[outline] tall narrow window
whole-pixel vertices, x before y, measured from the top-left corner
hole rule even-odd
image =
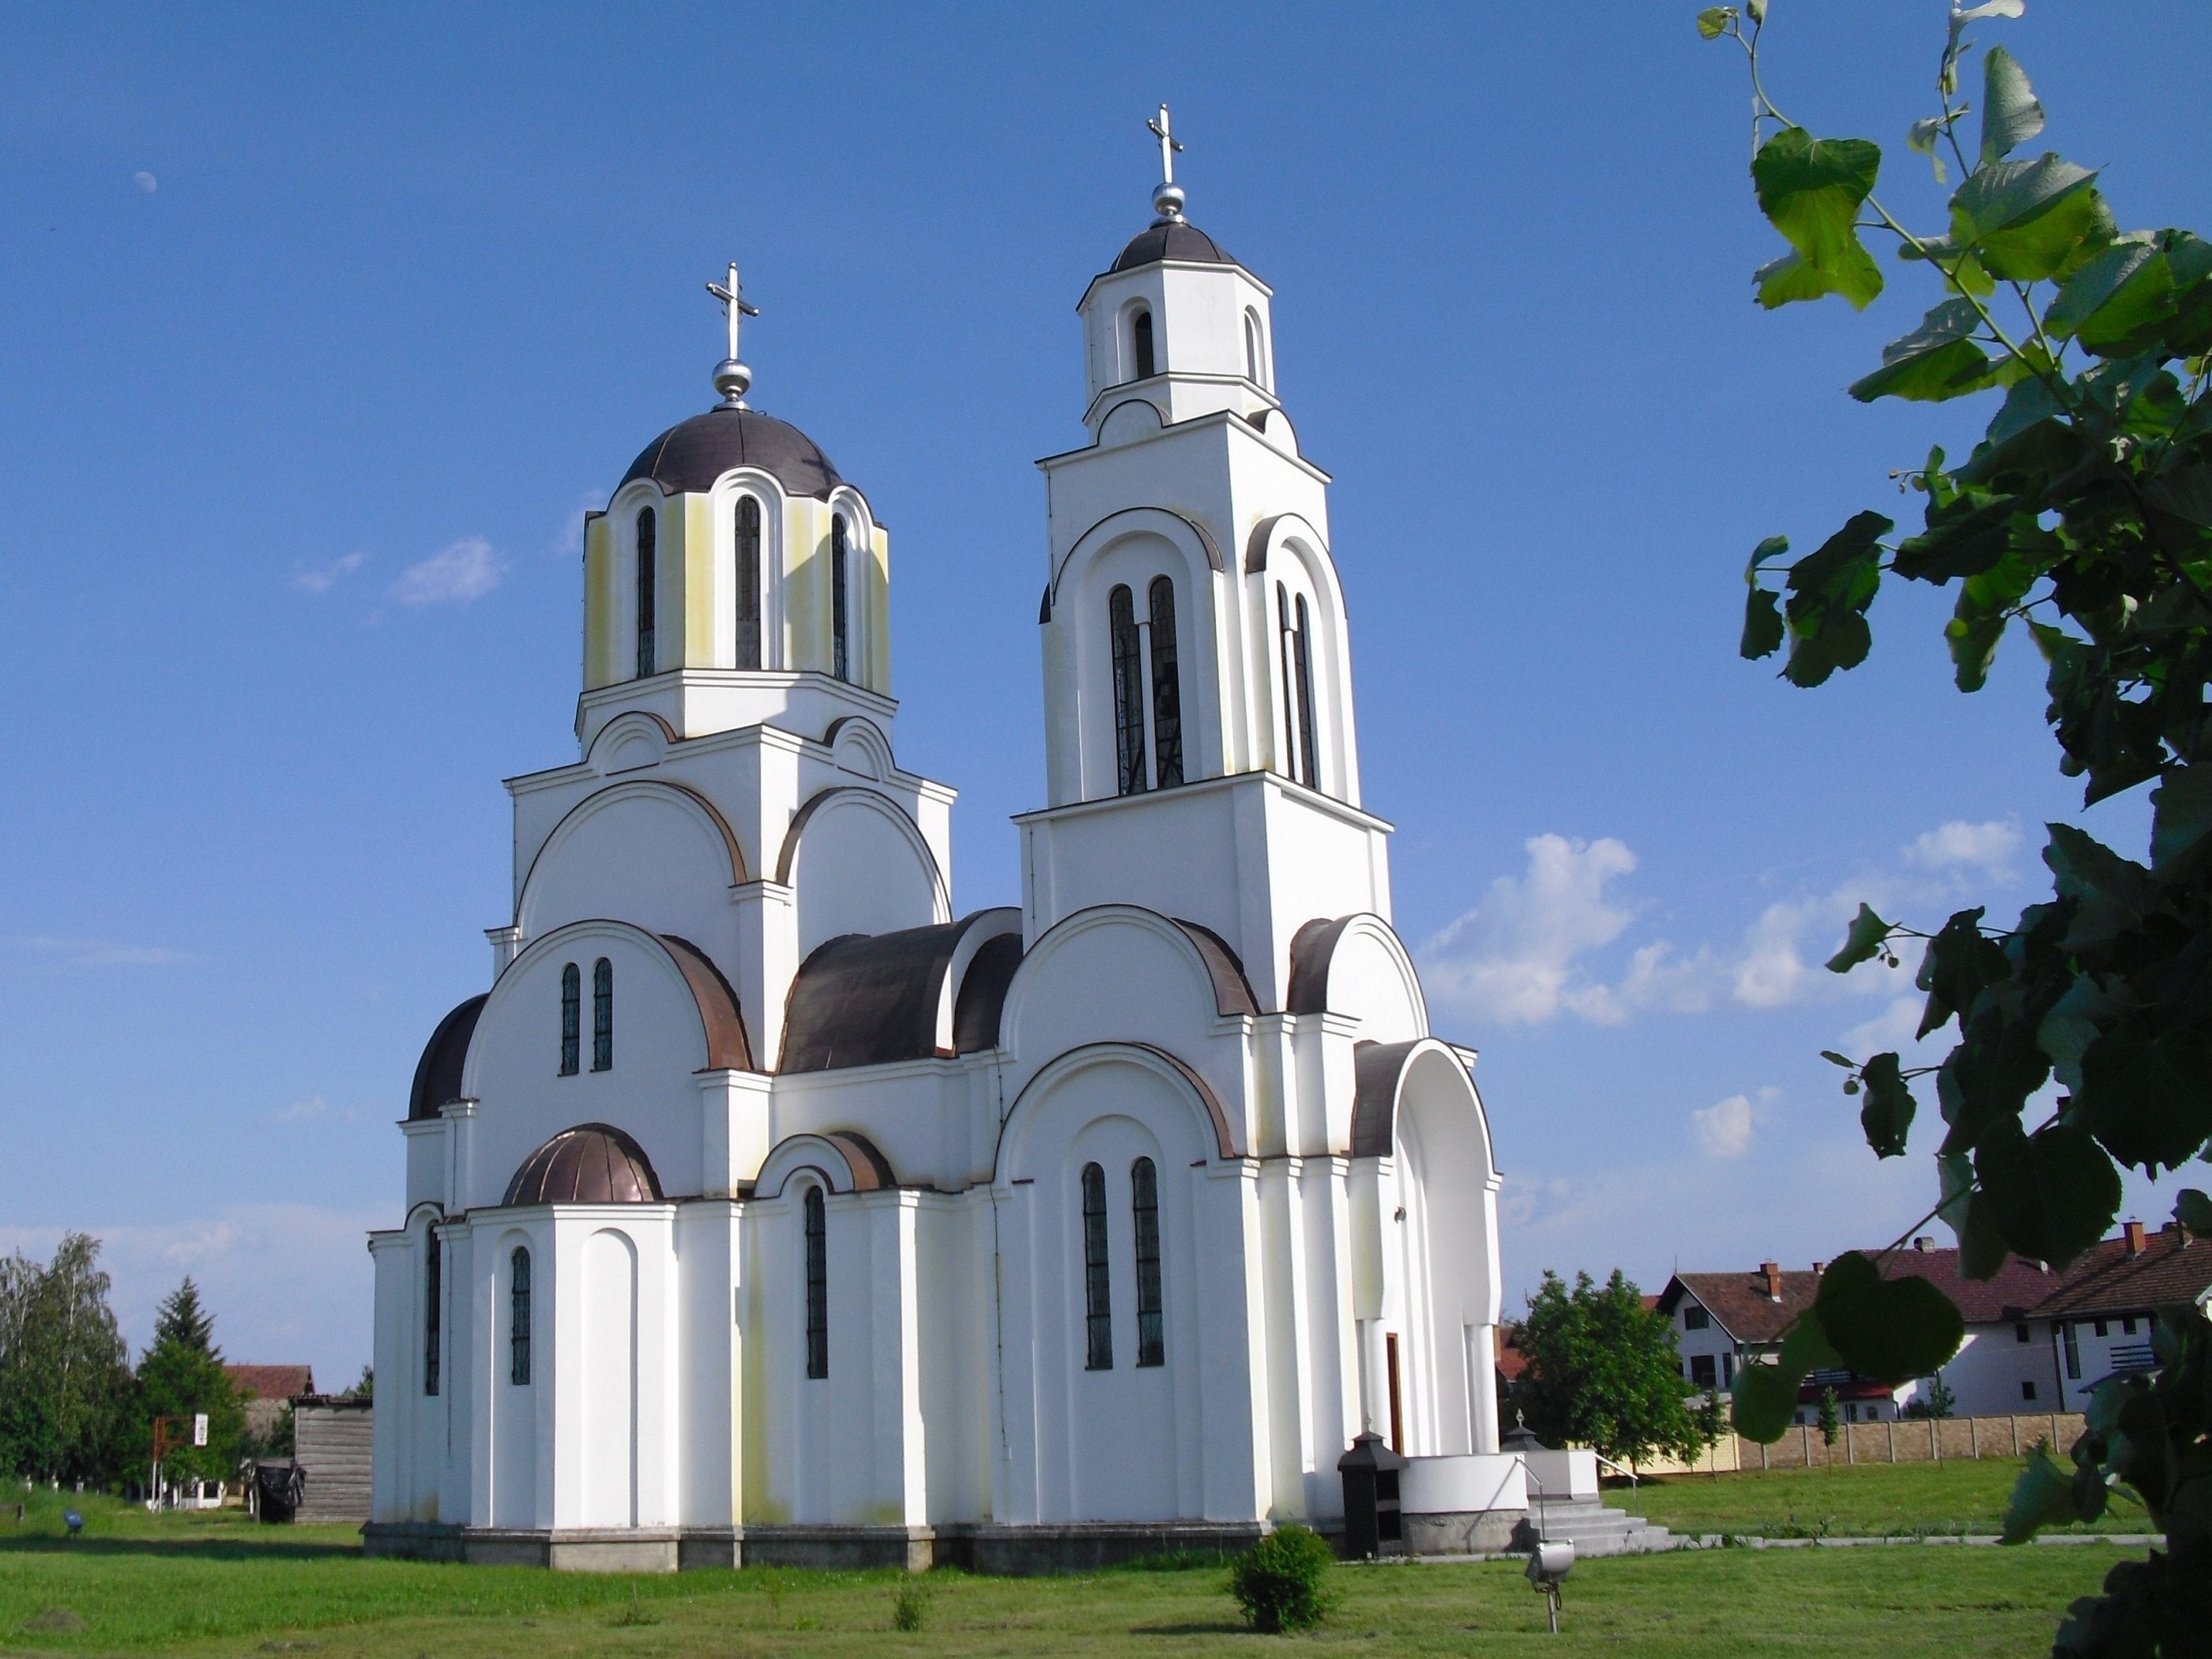
[[[1300,779],[1309,788],[1320,788],[1312,681],[1310,621],[1307,602],[1303,593],[1296,599],[1296,627],[1293,639],[1297,712],[1299,734]]]
[[[519,1247],[512,1252],[510,1266],[510,1384],[526,1387],[532,1381],[532,1263],[529,1250]]]
[[[1279,581],[1277,587],[1279,659],[1284,696],[1283,710],[1285,723],[1282,771],[1285,776],[1295,778],[1299,775],[1296,687],[1292,624],[1287,588]]]
[[[757,500],[747,495],[738,499],[735,520],[734,574],[735,595],[735,667],[740,670],[759,670],[763,665],[761,585],[761,512]]]
[[[1183,777],[1174,585],[1170,576],[1155,577],[1149,588],[1150,635],[1155,770],[1157,785],[1162,788],[1181,784]]]
[[[1151,379],[1156,372],[1153,319],[1149,309],[1139,309],[1132,319],[1132,332],[1134,380]]]
[[[655,635],[657,578],[657,523],[653,510],[648,507],[640,511],[635,529],[636,556],[636,675],[641,678],[654,674],[657,665]]]
[[[1141,1368],[1164,1365],[1164,1329],[1161,1260],[1157,1175],[1153,1161],[1140,1158],[1133,1164],[1131,1175],[1135,1251],[1137,1316],[1137,1365]]]
[[[595,963],[593,979],[593,1046],[592,1071],[600,1072],[611,1069],[612,1061],[612,970],[610,960],[602,957]]]
[[[1266,384],[1263,371],[1260,324],[1256,313],[1248,308],[1244,319],[1244,336],[1247,379],[1264,389]]]
[[[563,967],[561,981],[561,1039],[559,1074],[563,1076],[576,1075],[580,1069],[580,978],[578,965],[571,962]]]
[[[826,1254],[826,1206],[822,1188],[809,1185],[804,1197],[805,1292],[806,1376],[812,1380],[828,1376]]]
[[[1133,613],[1133,597],[1128,586],[1116,586],[1109,595],[1109,605],[1117,763],[1117,793],[1141,793],[1147,787],[1144,725],[1142,672],[1139,631]]]
[[[426,1230],[425,1306],[423,1364],[423,1391],[426,1395],[435,1396],[440,1393],[442,1285],[441,1244],[434,1230]]]
[[[1094,1163],[1085,1165],[1080,1176],[1086,1322],[1086,1370],[1112,1370],[1113,1361],[1105,1185],[1102,1166]]]
[[[843,517],[833,517],[831,545],[832,626],[832,671],[836,679],[850,680],[848,592],[849,586],[848,535]]]

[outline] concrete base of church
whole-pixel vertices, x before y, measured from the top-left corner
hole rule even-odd
[[[1527,1510],[1516,1509],[1427,1514],[1407,1514],[1401,1516],[1401,1528],[1406,1553],[1414,1556],[1453,1556],[1504,1553],[1516,1547],[1516,1534],[1527,1516]]]
[[[1260,1522],[1166,1522],[1014,1525],[959,1523],[941,1527],[778,1525],[714,1528],[481,1528],[436,1523],[369,1522],[362,1528],[365,1555],[495,1565],[530,1565],[564,1571],[654,1571],[770,1565],[845,1571],[891,1568],[919,1572],[942,1565],[996,1576],[1039,1576],[1091,1571],[1152,1555],[1240,1553],[1269,1529]],[[1470,1546],[1440,1546],[1414,1553],[1468,1553]],[[1479,1551],[1504,1547],[1485,1541],[1470,1547]]]

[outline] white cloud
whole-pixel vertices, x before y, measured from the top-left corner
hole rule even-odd
[[[497,587],[507,568],[484,537],[476,536],[458,540],[440,552],[406,568],[392,591],[402,603],[414,605],[471,601]]]
[[[1470,1018],[1535,1024],[1567,1013],[1593,1023],[1614,1025],[1643,1012],[1700,1013],[1722,1006],[1764,1010],[1825,1000],[1897,993],[1917,963],[1893,969],[1877,960],[1837,976],[1825,968],[1862,901],[1892,918],[1940,907],[1969,889],[2014,879],[2009,861],[2022,841],[2014,823],[1951,821],[1901,848],[1897,868],[1867,872],[1823,893],[1769,903],[1733,941],[1684,948],[1666,939],[1632,944],[1626,964],[1616,975],[1591,960],[1628,932],[1640,908],[1614,890],[1638,866],[1633,851],[1616,838],[1585,842],[1546,834],[1527,842],[1528,873],[1494,881],[1481,904],[1434,936],[1419,953],[1434,1000]]]
[[[301,591],[313,594],[323,594],[369,561],[372,556],[365,551],[356,551],[336,558],[296,567],[293,580],[294,585]]]
[[[1706,1108],[1693,1110],[1691,1115],[1700,1148],[1709,1158],[1739,1158],[1749,1150],[1753,1134],[1753,1106],[1748,1096],[1738,1093]]]
[[[602,491],[592,489],[580,492],[568,513],[563,516],[555,544],[556,556],[579,558],[583,552],[586,514],[605,507],[605,497]]]
[[[158,182],[155,175],[149,172],[141,170],[133,174],[133,181],[143,192],[150,195],[155,192],[158,187]]]
[[[167,947],[131,945],[106,940],[33,936],[17,939],[18,945],[70,968],[174,965],[196,960],[187,953]]]
[[[1620,1016],[1602,1005],[1603,988],[1589,986],[1574,973],[1575,958],[1617,939],[1634,918],[1631,910],[1607,902],[1606,884],[1635,870],[1637,860],[1624,842],[1608,838],[1591,843],[1545,833],[1525,842],[1529,864],[1525,877],[1495,879],[1480,905],[1443,930],[1425,948],[1437,987],[1448,999],[1483,1009],[1503,1019],[1534,1023],[1552,1018],[1563,1006],[1608,1024]]]
[[[331,1121],[353,1121],[358,1115],[350,1109],[332,1107],[322,1095],[315,1095],[295,1100],[283,1107],[266,1115],[265,1121],[273,1124],[301,1123]]]
[[[1960,871],[1996,879],[2007,879],[2014,874],[2012,860],[2021,848],[2021,833],[2016,823],[1992,821],[1972,824],[1954,819],[1920,836],[1905,852],[1907,860],[1921,867],[1940,872]]]

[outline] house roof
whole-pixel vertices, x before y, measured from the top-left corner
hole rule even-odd
[[[1678,1273],[1672,1278],[1658,1298],[1657,1311],[1671,1316],[1685,1291],[1694,1297],[1735,1340],[1761,1343],[1779,1341],[1790,1323],[1813,1304],[1819,1277],[1808,1270],[1780,1272],[1780,1299],[1770,1297],[1766,1276],[1759,1270],[1744,1273]]]
[[[2129,1234],[2101,1242],[2072,1264],[2057,1291],[2033,1310],[2044,1317],[2091,1316],[2150,1311],[2160,1305],[2195,1303],[2212,1290],[2212,1241],[2195,1239],[2174,1224],[2142,1237],[2141,1254],[2131,1254]]]
[[[286,1399],[314,1392],[311,1365],[303,1364],[224,1364],[223,1371],[242,1395],[252,1400]]]
[[[1968,1325],[2014,1322],[2026,1318],[2063,1285],[2062,1276],[2044,1266],[2016,1255],[2009,1257],[1996,1276],[1986,1281],[1968,1280],[1962,1273],[1957,1249],[1917,1245],[1894,1252],[1881,1264],[1885,1279],[1920,1278],[1929,1280],[1952,1300]]]
[[[1492,1328],[1496,1370],[1509,1384],[1518,1381],[1529,1369],[1529,1358],[1519,1345],[1519,1327],[1501,1324]]]

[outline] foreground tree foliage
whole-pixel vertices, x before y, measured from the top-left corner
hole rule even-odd
[[[82,1234],[65,1234],[45,1266],[18,1253],[0,1261],[0,1472],[37,1480],[101,1485],[112,1479],[125,1454],[133,1384],[125,1345],[107,1303],[110,1277],[97,1267],[100,1242]]]
[[[148,1471],[155,1417],[168,1416],[186,1419],[205,1413],[210,1419],[207,1445],[197,1448],[188,1443],[168,1452],[162,1467],[165,1484],[190,1480],[224,1480],[234,1472],[246,1437],[243,1401],[222,1365],[222,1355],[213,1340],[213,1320],[202,1305],[197,1287],[189,1276],[160,1304],[153,1342],[142,1357],[137,1373],[137,1418],[132,1469],[142,1476]]]
[[[1868,611],[1887,576],[1954,590],[1946,638],[1960,690],[1979,690],[2006,635],[2023,633],[2044,659],[2061,772],[2084,780],[2086,805],[2147,787],[2154,817],[2146,862],[2128,858],[2073,825],[2048,826],[2052,896],[2000,927],[1971,908],[1923,933],[1862,909],[1831,969],[1841,972],[1922,939],[1923,1036],[1954,1027],[1957,1042],[1937,1067],[1834,1054],[1878,1157],[1905,1152],[1929,1075],[1939,1116],[1940,1213],[1956,1230],[1969,1275],[1992,1275],[2010,1251],[2061,1265],[2103,1237],[2121,1204],[2121,1164],[2155,1176],[2204,1155],[2212,1128],[2212,407],[2205,397],[2212,342],[2212,246],[2185,229],[2119,232],[2094,172],[2057,156],[2014,155],[2043,131],[2045,113],[2020,64],[1998,45],[1983,51],[1978,111],[1959,95],[1972,24],[2022,15],[2024,0],[1952,6],[1936,83],[1940,106],[1906,136],[1951,193],[1939,228],[1911,231],[1876,197],[1881,149],[1864,138],[1814,138],[1775,106],[1760,75],[1766,0],[1700,12],[1700,33],[1740,43],[1751,69],[1754,192],[1790,250],[1756,274],[1758,300],[1769,307],[1835,294],[1863,308],[1886,284],[1861,232],[1882,234],[1941,291],[1935,305],[1850,392],[1862,402],[2002,394],[1980,441],[1957,466],[1938,448],[1902,480],[1923,498],[1921,528],[1900,536],[1888,516],[1865,511],[1794,562],[1785,538],[1765,541],[1751,557],[1742,654],[1755,659],[1786,648],[1783,677],[1808,688],[1863,662],[1872,644]],[[2057,1641],[2062,1654],[2201,1652],[2212,1611],[2212,1328],[2193,1308],[2164,1310],[2154,1336],[2159,1370],[2100,1384],[2069,1467],[2040,1454],[2021,1480],[2006,1528],[2015,1541],[2054,1519],[2096,1516],[2123,1487],[2167,1534],[2168,1549],[2114,1569],[2102,1596],[2077,1602]],[[1919,1279],[1888,1279],[1856,1253],[1833,1263],[1776,1366],[1747,1369],[1735,1393],[1737,1425],[1753,1439],[1778,1438],[1808,1370],[1839,1363],[1883,1382],[1929,1375],[1956,1350],[1963,1326],[1948,1299]],[[2199,1239],[2212,1239],[2212,1200],[2186,1188],[2175,1215]]]
[[[1530,1300],[1517,1340],[1529,1366],[1514,1389],[1512,1399],[1528,1428],[1548,1446],[1583,1445],[1617,1462],[1631,1464],[1662,1453],[1693,1462],[1705,1442],[1689,1407],[1674,1332],[1668,1320],[1644,1306],[1638,1289],[1616,1269],[1601,1287],[1586,1273],[1577,1273],[1572,1291],[1549,1269]]]

